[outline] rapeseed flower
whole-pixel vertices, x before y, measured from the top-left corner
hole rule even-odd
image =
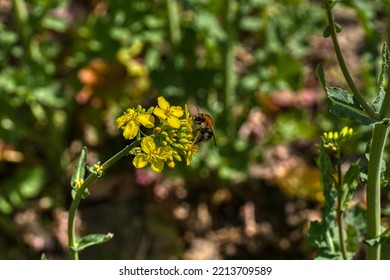
[[[323,146],[328,149],[334,152],[339,153],[341,149],[345,148],[349,140],[352,138],[353,134],[353,129],[348,127],[349,126],[346,126],[342,128],[340,132],[324,132],[323,136],[324,142]]]
[[[141,143],[141,151],[135,157],[133,161],[133,165],[137,168],[141,168],[146,167],[149,163],[153,171],[157,172],[161,172],[164,166],[164,162],[170,157],[172,153],[172,149],[167,146],[157,147],[156,144],[151,136],[146,136]]]
[[[130,140],[136,137],[139,131],[139,127],[142,123],[142,125],[147,128],[153,128],[155,120],[152,114],[153,108],[152,106],[147,112],[140,105],[135,109],[129,109],[120,117],[116,121],[116,125],[118,129],[121,128],[123,129],[123,134],[124,138]]]
[[[178,106],[172,106],[166,101],[164,97],[158,97],[158,107],[151,107],[147,110],[139,106],[135,109],[129,109],[120,117],[116,121],[117,129],[122,128],[124,137],[131,140],[132,138],[142,139],[141,144],[131,150],[130,154],[135,156],[132,164],[137,168],[143,168],[150,164],[153,171],[157,172],[161,172],[166,163],[170,168],[174,168],[177,162],[185,162],[188,166],[191,162],[192,157],[198,150],[198,145],[194,143],[193,126],[193,117],[190,115],[187,104],[182,107]],[[154,129],[141,133],[139,127],[141,124],[147,128],[152,128]],[[152,115],[153,113],[157,118]]]
[[[155,108],[153,112],[156,116],[165,121],[173,128],[174,128],[178,129],[180,126],[180,122],[179,118],[183,116],[183,109],[179,106],[170,106],[169,102],[164,99],[166,98],[162,97],[158,97],[158,107]]]

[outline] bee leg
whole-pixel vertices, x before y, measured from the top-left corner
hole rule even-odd
[[[194,144],[195,145],[201,142],[202,140],[202,134],[199,128],[193,131],[194,138],[193,142]]]

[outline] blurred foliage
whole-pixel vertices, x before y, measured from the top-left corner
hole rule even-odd
[[[321,37],[325,24],[322,10],[318,1],[300,0],[273,1],[269,0],[233,1],[229,18],[231,30],[225,30],[223,0],[178,0],[180,42],[174,47],[169,40],[169,20],[166,1],[62,0],[0,0],[0,259],[38,258],[43,251],[48,258],[64,258],[66,223],[64,211],[69,205],[71,172],[83,145],[88,146],[90,167],[98,161],[107,159],[127,144],[119,135],[114,122],[123,109],[141,104],[145,106],[154,105],[158,96],[163,96],[172,104],[189,103],[191,113],[205,112],[214,117],[217,148],[211,143],[204,144],[190,167],[182,166],[157,177],[146,170],[134,171],[128,158],[123,160],[91,188],[91,198],[80,209],[80,229],[90,232],[113,231],[116,236],[108,243],[91,249],[84,258],[227,258],[287,259],[312,258],[312,249],[304,240],[306,220],[317,216],[321,200],[318,173],[315,167],[316,145],[323,130],[338,129],[347,123],[330,115],[314,70],[318,63],[326,61],[330,73],[327,77],[329,83],[340,83],[340,77],[328,40]],[[354,73],[361,78],[361,91],[374,96],[379,62],[378,46],[386,39],[388,1],[356,1],[344,1],[339,17],[345,35],[356,35],[345,44],[347,60],[352,57]],[[222,93],[224,82],[224,45],[230,38],[234,43],[234,104],[230,107],[225,104]],[[363,144],[370,136],[368,130],[360,130],[361,136],[349,147],[360,157],[364,152]],[[354,32],[359,23],[363,26],[363,32]]]

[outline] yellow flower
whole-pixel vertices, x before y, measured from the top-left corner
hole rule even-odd
[[[344,126],[340,132],[340,135],[343,137],[348,137],[346,138],[353,136],[353,129],[348,127],[349,126],[345,126],[345,128]]]
[[[152,170],[156,172],[161,172],[164,166],[164,162],[172,155],[172,150],[169,146],[157,147],[152,137],[148,136],[142,140],[141,145],[141,150],[143,151],[134,157],[133,164],[136,168],[142,168],[146,166],[150,163]]]
[[[131,139],[135,138],[139,131],[140,123],[147,128],[153,128],[155,119],[151,114],[153,107],[146,111],[140,105],[135,109],[129,109],[120,117],[116,121],[116,125],[118,129],[121,128],[123,129],[123,135],[125,139]]]
[[[348,127],[349,126],[344,126],[340,132],[324,132],[323,136],[324,140],[324,142],[323,146],[328,149],[339,153],[341,149],[345,148],[348,144],[348,143],[353,136],[353,129]]]
[[[171,127],[177,129],[180,127],[180,122],[179,118],[184,115],[183,114],[183,109],[179,106],[170,106],[170,104],[166,101],[164,97],[158,97],[158,107],[155,108],[153,112],[156,116],[165,121],[166,120]]]
[[[78,189],[80,189],[84,182],[84,180],[82,179],[75,179],[73,182],[73,186]]]
[[[98,164],[94,164],[93,167],[93,169],[99,177],[103,175],[104,170],[102,166]]]

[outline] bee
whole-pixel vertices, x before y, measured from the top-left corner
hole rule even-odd
[[[210,115],[202,113],[199,113],[199,109],[198,111],[198,115],[194,116],[193,119],[194,123],[199,126],[194,132],[195,138],[194,142],[195,144],[199,144],[201,142],[205,142],[213,138],[215,146],[217,146],[216,141],[213,130],[213,126],[214,124],[213,120]]]

